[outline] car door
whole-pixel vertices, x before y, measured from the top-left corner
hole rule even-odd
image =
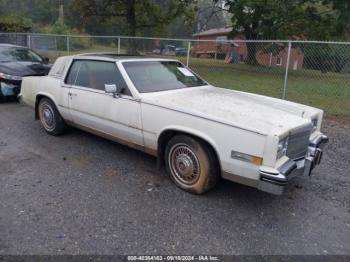
[[[133,98],[115,62],[91,60],[86,60],[74,60],[69,71],[66,80],[66,84],[71,87],[68,94],[69,108],[73,124],[90,129],[92,131],[97,131],[114,137],[125,142],[143,146],[143,140],[141,128],[140,102]],[[113,84],[123,87],[123,94],[119,97],[115,97],[111,94],[107,94],[104,90],[105,84]]]

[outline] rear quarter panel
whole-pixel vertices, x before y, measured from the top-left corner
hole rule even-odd
[[[24,77],[22,82],[21,93],[23,102],[33,107],[35,106],[36,99],[38,95],[42,95],[47,97],[51,99],[58,107],[62,99],[60,84],[61,80],[57,78],[49,76],[32,76],[30,77]]]
[[[35,105],[35,101],[37,93],[39,88],[38,87],[40,82],[43,77],[25,77],[22,79],[21,90],[21,98],[24,103],[32,107],[36,106]]]

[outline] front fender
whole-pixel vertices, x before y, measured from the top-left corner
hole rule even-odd
[[[200,138],[210,144],[214,149],[216,151],[218,150],[218,146],[214,140],[209,136],[205,133],[199,130],[193,128],[175,125],[171,125],[164,128],[157,134],[157,140],[158,140],[161,134],[167,131],[176,131],[189,134]]]
[[[190,135],[198,138],[204,141],[210,145],[213,149],[217,157],[218,162],[221,169],[221,164],[219,151],[217,143],[209,136],[205,133],[201,131],[194,128],[181,126],[177,125],[171,125],[163,128],[157,135],[157,143],[159,147],[159,140],[162,134],[163,134],[168,131],[173,131],[181,133]],[[163,153],[158,147],[158,161],[159,159],[158,163],[159,165],[162,161]]]

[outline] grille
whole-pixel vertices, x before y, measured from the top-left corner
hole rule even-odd
[[[308,126],[306,129],[304,126],[304,128],[292,131],[289,138],[289,141],[286,155],[290,158],[292,159],[296,159],[305,157],[308,149],[310,133],[311,133],[311,127]]]

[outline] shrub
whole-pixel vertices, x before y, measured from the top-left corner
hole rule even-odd
[[[30,32],[32,28],[32,21],[29,19],[20,17],[12,16],[3,16],[1,17],[0,18],[0,32]]]

